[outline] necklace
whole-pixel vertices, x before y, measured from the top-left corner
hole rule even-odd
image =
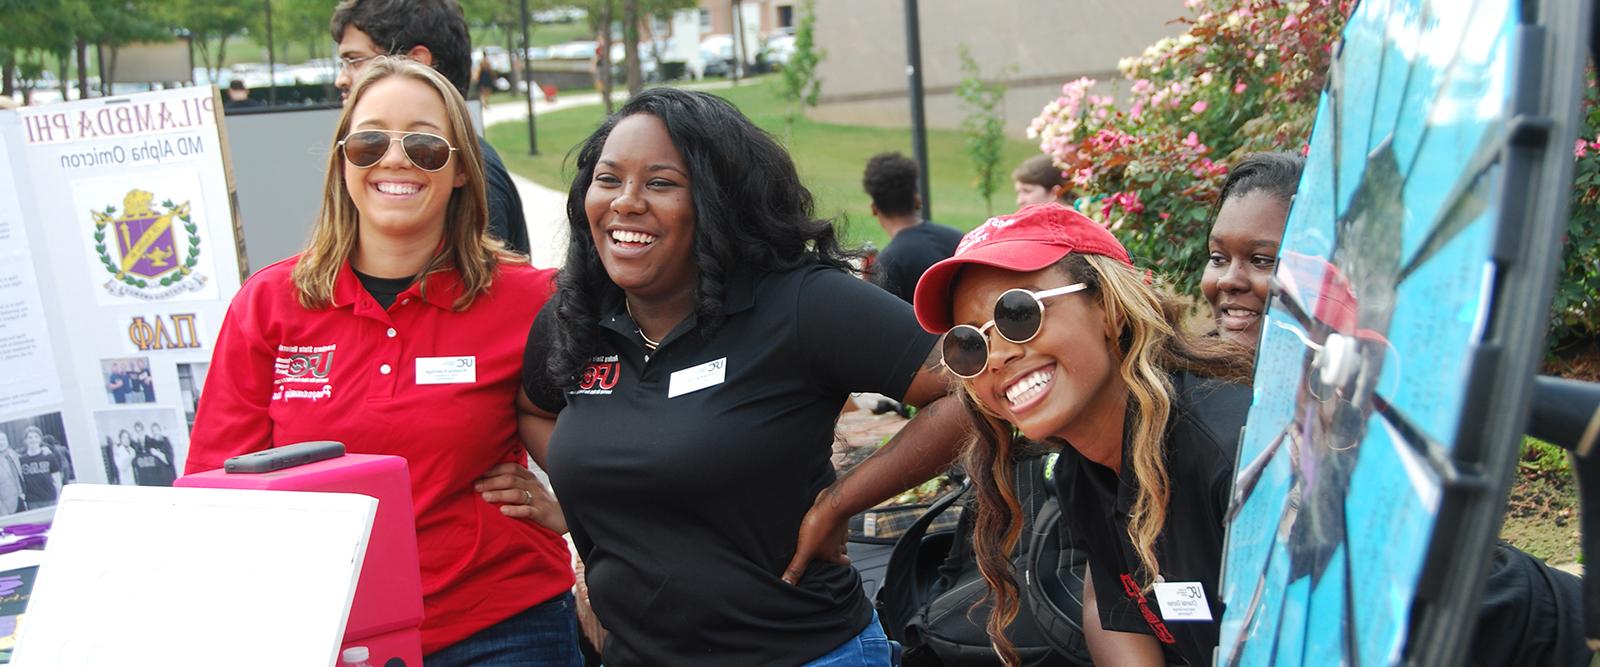
[[[625,309],[636,325],[635,331],[644,342],[646,349],[652,351],[656,350],[659,346],[659,342],[652,339],[642,332],[642,327],[638,325],[638,321],[631,311],[631,305],[624,299]]]

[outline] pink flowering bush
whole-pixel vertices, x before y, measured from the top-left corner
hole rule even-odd
[[[1162,270],[1174,283],[1195,294],[1207,251],[1206,240],[1215,197],[1234,155],[1263,150],[1302,150],[1308,138],[1335,42],[1354,0],[1188,0],[1187,33],[1152,44],[1142,55],[1121,61],[1125,101],[1094,93],[1095,80],[1083,79],[1065,84],[1060,97],[1047,104],[1028,130],[1085,197],[1082,211],[1111,228],[1141,263]]]
[[[1555,292],[1549,342],[1559,351],[1562,345],[1591,342],[1600,336],[1600,90],[1597,86],[1596,71],[1591,67],[1587,71],[1583,118],[1575,148],[1574,189],[1565,252],[1565,265]]]

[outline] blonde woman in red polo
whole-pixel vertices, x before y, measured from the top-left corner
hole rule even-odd
[[[425,612],[422,636],[427,665],[580,665],[570,590],[573,577],[562,537],[516,515],[535,499],[531,485],[482,495],[473,484],[493,467],[527,460],[516,431],[515,402],[526,330],[553,289],[553,272],[536,270],[484,234],[488,219],[482,163],[463,99],[450,83],[427,66],[401,59],[378,58],[357,84],[340,120],[329,160],[322,211],[306,251],[252,275],[234,299],[218,339],[210,378],[199,408],[186,469],[190,472],[216,468],[231,456],[307,440],[340,440],[350,452],[404,456],[411,472]]]

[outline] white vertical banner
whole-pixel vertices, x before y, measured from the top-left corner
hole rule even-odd
[[[187,440],[218,328],[241,279],[241,256],[232,187],[215,88],[195,87],[26,108],[0,114],[0,187],[15,187],[16,201],[0,200],[0,375],[0,522],[46,518],[63,482],[166,485],[182,470]]]

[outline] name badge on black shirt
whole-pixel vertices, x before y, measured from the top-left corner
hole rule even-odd
[[[1213,621],[1203,586],[1200,582],[1159,582],[1154,584],[1154,591],[1164,620],[1170,622],[1195,621],[1209,622]]]
[[[706,363],[674,372],[669,377],[668,398],[673,398],[724,383],[727,362],[727,358],[723,357]]]

